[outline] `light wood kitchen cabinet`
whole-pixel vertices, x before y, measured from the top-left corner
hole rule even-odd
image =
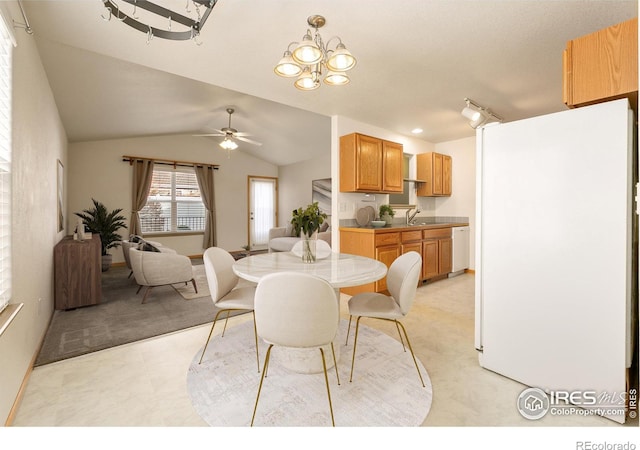
[[[563,55],[563,102],[570,107],[576,107],[626,97],[630,98],[632,106],[636,104],[638,88],[638,33],[637,18],[629,20],[567,42],[566,48]]]
[[[340,137],[340,192],[396,193],[403,191],[403,144],[396,143],[357,133],[353,133]]]
[[[431,152],[416,155],[417,169],[417,178],[425,181],[418,184],[417,191],[417,196],[451,196],[452,192],[452,158],[448,155]]]
[[[423,259],[423,279],[428,279],[448,274],[452,269],[452,245],[451,228],[441,228],[439,229],[432,229],[423,231],[422,255]]]
[[[394,260],[401,255],[410,251],[415,251],[420,254],[423,260],[423,269],[421,275],[421,281],[445,276],[452,271],[452,236],[451,225],[442,224],[436,228],[429,226],[396,227],[389,229],[381,229],[346,227],[340,229],[340,252],[358,255],[373,258],[384,263],[389,268]],[[386,277],[376,282],[354,287],[344,288],[341,291],[351,296],[363,292],[383,292],[387,291]]]

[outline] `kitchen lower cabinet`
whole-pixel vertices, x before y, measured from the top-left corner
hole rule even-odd
[[[389,246],[376,247],[376,251],[375,253],[376,257],[375,259],[385,264],[389,268],[393,262],[401,255],[401,245],[393,245]],[[387,289],[386,276],[380,280],[376,282],[375,292],[381,292],[386,291]]]
[[[443,228],[439,229],[423,230],[422,254],[423,260],[423,271],[422,276],[424,280],[446,275],[452,271],[452,245],[451,228]]]
[[[385,229],[346,227],[340,229],[340,252],[358,255],[373,258],[384,263],[388,268],[401,255],[410,251],[415,251],[421,255],[423,262],[423,269],[421,275],[421,281],[445,276],[452,271],[452,238],[451,225],[443,225],[442,228],[422,227],[397,227]],[[383,292],[387,291],[386,277],[376,282],[354,287],[343,288],[342,292],[349,295],[354,295],[361,292]]]

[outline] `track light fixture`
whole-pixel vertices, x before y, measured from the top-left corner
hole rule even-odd
[[[470,120],[469,125],[474,129],[492,123],[498,123],[503,122],[503,118],[495,114],[490,110],[480,105],[469,98],[465,98],[466,105],[461,114],[465,117]]]
[[[323,80],[325,84],[337,86],[346,84],[350,81],[346,72],[355,66],[356,61],[338,36],[331,37],[326,44],[317,30],[325,25],[325,17],[318,15],[308,17],[307,22],[315,31],[313,37],[309,28],[300,42],[291,42],[278,63],[274,69],[276,74],[283,77],[298,77],[294,83],[295,87],[301,90],[313,90],[319,88],[323,67],[327,72]],[[334,39],[338,40],[335,49],[330,49],[329,44]]]

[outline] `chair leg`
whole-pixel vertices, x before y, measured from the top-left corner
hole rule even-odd
[[[221,337],[225,337],[224,336],[226,329],[231,310],[226,310],[227,313],[223,330],[221,336]]]
[[[416,360],[415,355],[412,349],[412,347],[410,343],[408,335],[404,326],[401,322],[397,321],[395,323],[399,324],[403,331],[409,348],[414,362],[414,364],[418,373],[422,386],[425,387],[425,385]]]
[[[352,365],[351,369],[350,382],[352,382],[354,367],[356,351],[357,341],[359,328],[359,324],[361,317],[362,316],[358,316],[356,323],[355,335],[354,342],[353,354],[352,359]]]
[[[143,298],[141,303],[143,304],[146,303],[146,300],[149,293],[153,287],[154,286],[148,286],[144,293]]]
[[[199,363],[199,365],[202,361],[213,332],[215,325],[219,315],[226,310],[220,310],[216,315],[212,324],[212,326],[203,350]]]
[[[340,385],[339,375],[338,370],[338,366],[335,353],[335,349],[332,341],[331,343],[331,348],[333,356],[335,372],[336,372],[337,384]]]
[[[350,315],[349,318],[348,328],[346,336],[345,345],[345,347],[348,343],[348,338],[350,330],[350,329],[352,318],[354,316]]]
[[[195,293],[198,293],[198,291],[195,279],[193,278],[192,277],[191,282],[195,291]]]
[[[265,376],[267,367],[269,362],[270,354],[273,344],[270,344],[267,351],[265,358],[265,361],[262,374],[261,379],[258,390],[254,407],[254,409],[251,421],[251,426],[253,426],[254,421],[257,409],[259,398],[261,391],[261,390]]]
[[[322,361],[323,365],[324,375],[328,398],[331,417],[332,424],[335,428],[335,424],[333,411],[329,385],[326,366],[326,363],[323,349],[320,347],[319,349],[322,357]],[[332,345],[332,350],[333,348],[333,343]]]
[[[130,271],[130,275],[129,273],[128,278],[132,278],[131,277],[133,273],[133,271]]]
[[[140,284],[136,292],[136,295],[139,294],[139,293],[143,286],[141,285]]]
[[[259,357],[258,340],[257,330],[256,326],[255,317],[255,313],[256,312],[252,311],[253,316],[254,332],[255,342],[256,354],[256,358],[257,362],[258,372],[260,371]]]
[[[403,346],[403,351],[406,352],[406,350],[403,337],[402,336],[399,325],[397,320],[394,320],[395,323],[396,321],[396,326],[400,339],[401,342]]]

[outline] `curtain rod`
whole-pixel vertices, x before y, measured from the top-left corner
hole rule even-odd
[[[181,166],[191,167],[196,166],[207,166],[211,167],[215,170],[218,170],[219,165],[205,163],[191,162],[187,161],[171,160],[152,158],[138,157],[134,156],[124,155],[122,160],[125,162],[129,162],[131,166],[135,160],[136,161],[151,160],[158,164],[169,165],[174,167]]]

